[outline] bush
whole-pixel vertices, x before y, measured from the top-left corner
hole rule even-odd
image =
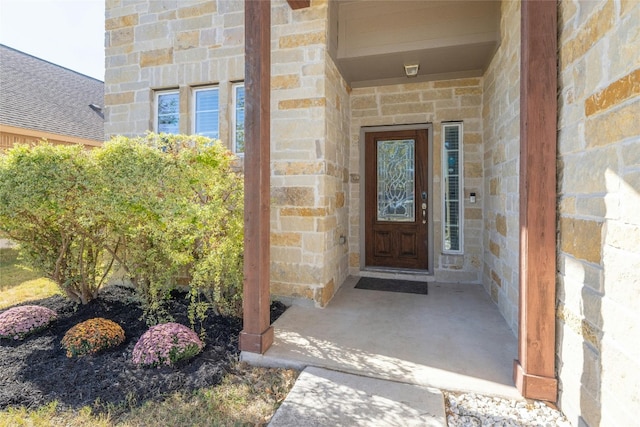
[[[106,234],[106,223],[94,214],[92,200],[95,189],[96,167],[89,152],[82,151],[81,147],[43,144],[33,147],[17,146],[0,157],[0,230],[13,240],[20,243],[21,254],[27,263],[56,283],[69,298],[83,304],[95,298],[101,286],[108,278],[114,260],[104,248],[106,241],[113,237]]]
[[[21,243],[23,254],[30,264],[58,284],[70,299],[84,304],[96,297],[100,288],[109,278],[114,264],[122,268],[146,302],[146,312],[162,317],[161,305],[166,295],[179,284],[190,284],[192,299],[191,322],[211,308],[217,314],[241,315],[242,305],[243,257],[243,180],[233,169],[235,157],[218,142],[199,136],[149,134],[139,138],[118,137],[91,151],[83,151],[80,147],[43,145],[33,147],[19,146],[0,156],[0,231],[5,231],[11,239]]]
[[[144,137],[132,139],[121,137],[112,140],[95,153],[100,173],[101,197],[96,203],[105,219],[117,235],[122,236],[120,251],[111,248],[150,308],[157,311],[164,297],[182,279],[193,287],[193,294],[205,294],[206,302],[198,303],[220,314],[240,315],[242,306],[244,209],[243,211],[243,178],[233,170],[234,156],[218,142],[199,136],[149,134]],[[203,313],[206,308],[191,311]]]
[[[33,305],[26,305],[12,308],[0,314],[0,338],[17,339],[22,339],[28,335],[47,328],[52,322],[56,320],[57,316],[55,312],[47,308]]]
[[[173,365],[182,360],[186,360],[198,354],[204,346],[202,342],[194,331],[183,325],[176,323],[166,323],[151,327],[148,331],[143,334],[134,347],[132,354],[132,362],[138,366],[151,367],[165,365]]]
[[[66,352],[67,357],[82,356],[88,354],[94,354],[99,352],[120,345],[125,339],[125,334],[123,329],[116,323],[110,320],[102,318],[93,318],[78,324],[71,328],[64,336],[61,343]]]

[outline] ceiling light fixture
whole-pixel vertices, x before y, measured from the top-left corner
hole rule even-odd
[[[405,64],[404,67],[406,76],[410,78],[411,77],[416,77],[418,73],[419,68],[419,64],[415,63],[417,64],[408,64],[410,65]]]

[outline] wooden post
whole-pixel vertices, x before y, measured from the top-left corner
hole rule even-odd
[[[520,171],[520,232],[519,335],[519,359],[514,362],[514,380],[519,391],[525,397],[555,402],[557,398],[557,380],[555,376],[555,323],[556,255],[556,171],[557,85],[557,3],[553,1],[540,1],[526,0],[521,3],[521,43],[520,136],[521,140]]]
[[[296,9],[306,8],[310,6],[310,0],[287,0],[292,10],[298,10]]]
[[[242,351],[263,354],[272,345],[274,334],[270,322],[270,149],[270,24],[271,4],[270,0],[245,1],[245,156],[244,163],[245,175],[244,180],[245,186],[244,289],[243,312],[244,328],[240,335],[239,345]]]

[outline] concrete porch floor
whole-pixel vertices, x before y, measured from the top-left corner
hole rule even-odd
[[[275,332],[274,345],[263,355],[243,352],[242,359],[258,365],[291,367],[301,369],[307,366],[313,366],[376,378],[449,390],[468,391],[514,398],[521,398],[512,381],[513,360],[517,357],[517,340],[481,285],[429,283],[428,295],[407,294],[354,289],[359,277],[349,277],[325,309],[292,305],[274,324]]]

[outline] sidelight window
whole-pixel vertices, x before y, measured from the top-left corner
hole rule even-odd
[[[443,253],[463,254],[463,167],[462,135],[463,129],[462,123],[447,123],[442,125],[443,147],[442,165],[443,177],[442,183],[443,205]]]
[[[245,142],[244,136],[245,134],[245,90],[244,83],[239,83],[234,85],[233,86],[233,104],[232,108],[233,120],[233,130],[232,143],[233,151],[237,154],[244,154]]]

